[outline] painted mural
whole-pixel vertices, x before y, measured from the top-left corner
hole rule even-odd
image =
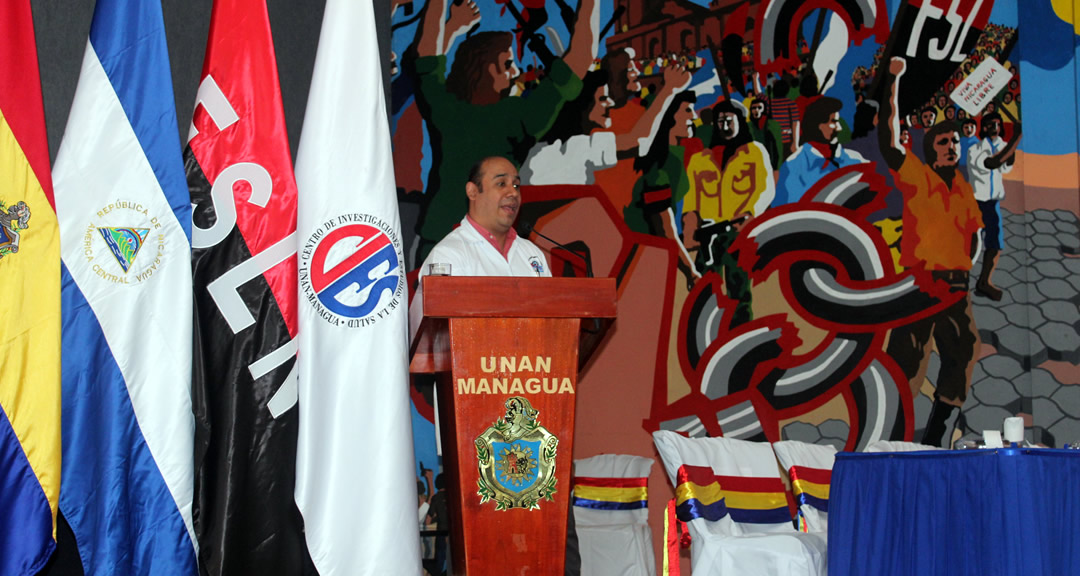
[[[1054,0],[394,0],[392,114],[400,202],[412,267],[464,216],[466,171],[486,155],[502,154],[519,164],[524,186],[519,232],[539,231],[587,258],[594,273],[618,279],[619,319],[579,385],[577,458],[610,451],[655,456],[648,433],[660,429],[762,441],[801,440],[857,451],[878,440],[907,440],[946,447],[1021,414],[1031,442],[1052,447],[1080,440],[1080,244],[1076,108],[1053,103],[1076,100],[1075,59],[1080,40],[1071,2]],[[418,460],[435,463],[431,393],[414,391]],[[582,276],[585,260],[532,233],[531,239],[550,253],[555,275]],[[653,489],[667,484],[656,466]]]

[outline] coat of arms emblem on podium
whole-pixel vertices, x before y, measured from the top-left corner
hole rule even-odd
[[[507,412],[475,439],[479,469],[478,492],[482,504],[490,500],[495,500],[497,510],[508,510],[513,508],[538,509],[541,498],[553,501],[556,481],[555,474],[558,439],[538,423],[538,411],[522,396],[508,398],[504,404]]]

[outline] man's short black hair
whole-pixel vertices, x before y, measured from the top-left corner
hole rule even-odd
[[[958,125],[953,121],[945,121],[928,128],[925,134],[923,144],[924,157],[927,164],[932,166],[937,160],[937,154],[934,148],[934,142],[936,138],[944,133],[955,133],[959,134]]]
[[[815,142],[826,142],[818,126],[828,122],[832,115],[839,112],[842,108],[842,101],[829,97],[820,97],[807,106],[801,125],[801,143]]]
[[[1004,123],[1002,117],[999,113],[995,112],[991,112],[982,116],[981,121],[982,128],[989,124],[989,122],[995,120],[1000,123]]]
[[[480,159],[471,166],[468,173],[467,182],[472,183],[478,187],[481,187],[483,176],[483,166],[487,161],[498,158],[506,160],[510,162],[516,166],[516,163],[512,160],[503,156],[497,155],[492,155]]]
[[[980,128],[980,138],[987,138],[986,130],[991,121],[997,121],[999,125],[999,129],[1003,124],[1003,120],[1001,115],[995,111],[982,116]]]

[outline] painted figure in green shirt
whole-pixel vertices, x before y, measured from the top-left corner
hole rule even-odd
[[[643,174],[634,185],[631,204],[624,209],[624,220],[632,231],[651,234],[673,240],[676,244],[678,255],[678,268],[686,276],[687,284],[691,285],[701,276],[683,243],[680,232],[681,224],[676,218],[676,207],[686,194],[690,186],[685,163],[686,150],[683,143],[693,138],[694,122],[697,117],[694,107],[696,96],[694,92],[686,91],[675,95],[661,119],[657,135],[647,152],[635,160],[635,168]]]
[[[495,155],[513,158],[520,164],[533,143],[547,132],[565,102],[576,97],[581,91],[581,80],[597,55],[596,31],[599,17],[596,0],[581,0],[569,48],[560,60],[553,60],[542,81],[525,96],[514,95],[515,81],[520,73],[514,59],[512,32],[484,31],[470,35],[457,49],[451,69],[447,72],[446,53],[457,36],[479,24],[479,12],[471,0],[452,7],[449,23],[445,20],[446,0],[428,0],[416,47],[417,103],[426,122],[431,141],[432,161],[418,233],[420,240],[416,261],[423,261],[430,249],[460,221],[467,209],[466,199],[459,193],[466,183],[468,168],[479,159]],[[456,18],[455,11],[465,15]]]

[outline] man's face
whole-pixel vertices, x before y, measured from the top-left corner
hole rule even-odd
[[[696,115],[693,104],[688,102],[682,104],[674,114],[675,124],[672,130],[674,135],[681,137],[692,137],[693,133],[693,125]]]
[[[729,141],[733,139],[738,135],[739,127],[738,119],[735,113],[725,111],[717,112],[715,123],[718,134],[723,140]]]
[[[962,132],[965,137],[974,137],[976,130],[976,125],[973,123],[965,123],[962,127]]]
[[[818,125],[818,127],[825,142],[832,144],[835,144],[838,140],[838,134],[842,131],[842,127],[838,112],[833,112],[827,121]]]
[[[1001,121],[995,118],[983,121],[983,128],[985,132],[988,137],[995,137],[1000,135],[1001,131]]]
[[[910,131],[907,129],[902,129],[900,133],[900,143],[904,145],[908,144],[910,140]]]
[[[627,90],[632,93],[641,92],[641,85],[639,81],[640,72],[636,65],[636,62],[631,58],[626,72],[627,76]]]
[[[512,86],[514,81],[520,73],[519,69],[515,63],[512,50],[508,49],[499,54],[495,62],[489,66],[489,71],[492,75],[493,87],[494,91],[500,94],[507,94]]]
[[[764,115],[765,109],[765,104],[761,102],[756,102],[752,104],[750,109],[751,117],[756,120],[760,119]]]
[[[943,95],[941,95],[937,97],[936,101],[939,108],[943,109],[946,107],[947,103],[947,98]]]
[[[614,105],[613,101],[608,95],[608,87],[606,84],[597,88],[594,94],[593,105],[589,113],[588,118],[589,122],[596,126],[604,128],[610,128],[611,124],[611,120],[609,116],[609,108]]]
[[[921,113],[920,121],[923,127],[928,128],[934,125],[936,117],[936,113],[930,110],[926,110]]]
[[[953,167],[957,165],[958,157],[959,136],[956,132],[948,131],[936,136],[933,143],[933,147],[936,157],[932,168],[947,167]]]
[[[482,227],[494,234],[505,234],[510,230],[517,216],[521,200],[519,187],[520,181],[517,170],[511,162],[503,158],[493,158],[485,162],[481,171],[481,184],[477,186],[471,182],[466,185],[466,192],[470,202],[469,216]]]

